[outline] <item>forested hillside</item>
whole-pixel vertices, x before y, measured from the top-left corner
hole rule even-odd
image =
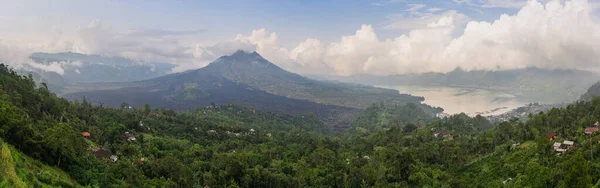
[[[5,143],[0,138],[0,187],[15,187],[19,188],[32,187],[80,187],[75,181],[71,179],[67,173],[55,167],[48,166],[43,163],[25,155],[13,147]]]
[[[182,112],[156,108],[146,105],[141,108],[133,108],[124,103],[117,108],[94,106],[85,100],[70,102],[54,95],[43,85],[37,88],[31,78],[20,76],[4,66],[0,66],[0,136],[3,140],[1,170],[0,183],[9,187],[45,184],[54,186],[133,187],[397,187],[590,187],[600,180],[600,138],[597,132],[583,133],[600,118],[600,99],[572,104],[564,108],[551,110],[547,113],[535,114],[526,122],[513,120],[494,125],[482,117],[472,118],[462,114],[440,119],[423,116],[416,107],[376,105],[364,112],[352,123],[358,127],[370,128],[368,132],[356,133],[330,134],[330,128],[312,114],[286,115],[262,111],[238,105],[212,105]],[[22,164],[35,164],[43,169],[52,168],[57,172],[64,171],[69,175],[40,176],[35,168],[23,168]],[[554,142],[568,143],[573,140],[574,145],[557,155],[553,146]],[[16,162],[15,153],[23,153],[24,162]],[[6,156],[5,147],[11,151],[12,161]],[[549,140],[548,131],[553,131],[553,141]],[[382,124],[381,109],[386,112]]]
[[[354,133],[358,133],[363,134],[391,128],[393,126],[400,126],[404,129],[416,129],[418,125],[422,127],[436,120],[435,114],[442,112],[442,109],[438,108],[430,108],[431,111],[427,111],[415,104],[411,103],[404,105],[393,105],[381,103],[375,103],[357,115],[351,125],[352,129],[347,132]]]

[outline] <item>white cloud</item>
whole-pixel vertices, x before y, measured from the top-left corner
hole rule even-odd
[[[596,44],[600,41],[600,25],[591,19],[590,8],[585,0],[573,0],[562,4],[558,1],[552,1],[545,5],[531,1],[514,16],[504,15],[493,23],[481,22],[472,22],[468,24],[464,34],[450,43],[445,52],[445,57],[452,60],[460,66],[471,69],[494,69],[498,67],[502,69],[519,68],[530,66],[549,68],[570,68],[585,69],[598,67],[598,59],[600,55],[600,46]]]
[[[54,27],[47,31],[36,36],[13,37],[9,38],[0,38],[0,63],[6,64],[16,69],[28,69],[32,67],[46,71],[51,71],[62,75],[64,72],[59,63],[43,64],[38,64],[29,59],[29,56],[34,52],[42,51],[51,52],[59,52],[72,50],[71,49],[73,45],[73,41],[65,39],[61,30]]]
[[[429,12],[438,12],[444,10],[441,8],[430,8],[426,10]]]
[[[404,11],[408,12],[416,12],[425,7],[427,6],[423,4],[409,4],[408,6],[410,7]]]
[[[30,66],[34,68],[39,69],[50,72],[54,72],[59,74],[62,75],[64,74],[64,70],[60,63],[58,62],[52,62],[48,64],[47,64],[29,63]]]
[[[503,15],[493,22],[469,22],[461,35],[453,37],[458,25],[456,14],[446,14],[430,21],[423,19],[402,24],[413,23],[397,28],[415,28],[405,35],[388,39],[380,39],[371,25],[363,25],[354,35],[342,37],[340,41],[325,46],[315,39],[307,40],[293,50],[290,57],[302,65],[315,66],[310,63],[300,61],[297,54],[303,54],[302,58],[318,64],[322,63],[334,73],[343,75],[367,73],[376,74],[387,74],[433,72],[447,72],[459,67],[468,70],[488,70],[509,69],[529,67],[552,68],[598,69],[600,56],[600,25],[592,19],[590,4],[584,0],[573,0],[564,2],[554,1],[544,4],[533,1],[528,3],[514,15]]]
[[[384,25],[384,29],[397,30],[403,30],[403,31],[415,29],[424,28],[429,24],[438,21],[443,18],[448,17],[452,17],[455,24],[460,25],[464,24],[468,21],[468,17],[463,14],[457,12],[453,10],[450,10],[439,14],[431,13],[422,13],[418,16],[414,17],[408,17],[404,15],[393,15],[389,17],[390,23],[385,26]]]
[[[123,56],[142,61],[174,63],[180,65],[172,71],[178,72],[203,67],[220,56],[230,54],[237,50],[256,51],[272,62],[290,71],[300,73],[336,74],[343,75],[368,73],[373,74],[388,74],[434,72],[447,72],[459,67],[467,70],[482,69],[491,70],[520,68],[533,66],[544,68],[600,69],[600,25],[592,16],[592,5],[585,0],[573,0],[562,2],[558,0],[543,4],[535,1],[528,2],[514,15],[503,15],[493,22],[469,22],[467,16],[455,11],[427,11],[407,16],[399,15],[390,17],[391,22],[383,29],[401,30],[407,33],[393,38],[381,38],[371,25],[362,25],[354,34],[340,37],[339,41],[325,43],[316,38],[308,38],[290,49],[280,46],[278,34],[264,29],[257,29],[248,34],[239,34],[230,40],[212,44],[206,44],[198,40],[187,40],[183,35],[195,35],[196,31],[174,31],[146,30],[119,32],[97,20],[79,29],[72,35],[68,35],[57,29],[50,29],[42,35],[36,37],[0,38],[0,62],[12,63],[16,66],[30,63],[27,58],[31,52],[41,51],[46,52],[71,51],[106,55]],[[39,68],[60,73],[62,68],[67,64],[50,64],[42,66],[34,65]],[[480,1],[462,1],[462,3],[480,3]]]
[[[98,54],[116,56],[124,56],[135,60],[146,61],[152,61],[150,60],[169,62],[185,61],[193,58],[192,47],[184,45],[176,38],[170,37],[170,34],[162,34],[155,32],[151,34],[139,34],[131,31],[123,33],[116,32],[108,26],[104,25],[101,21],[97,20],[92,22],[87,26],[79,29],[75,49],[76,52],[91,54]]]

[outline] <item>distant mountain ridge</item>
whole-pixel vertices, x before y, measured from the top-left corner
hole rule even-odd
[[[436,73],[408,74],[384,76],[365,75],[343,76],[312,76],[321,79],[335,80],[347,82],[373,85],[400,86],[437,86],[460,87],[507,91],[519,96],[537,99],[541,101],[566,102],[571,102],[577,99],[579,95],[585,92],[587,88],[600,78],[599,74],[593,72],[580,70],[563,70],[559,69],[553,70],[537,68],[530,68],[509,70],[493,71],[465,71],[458,68],[453,71],[446,73]]]
[[[85,96],[91,102],[101,102],[110,106],[119,106],[123,101],[136,106],[147,104],[156,107],[163,107],[175,109],[191,109],[212,104],[242,104],[252,106],[263,110],[294,114],[314,113],[319,117],[331,124],[346,126],[353,115],[362,109],[376,102],[384,102],[392,104],[399,104],[414,103],[432,113],[441,112],[443,109],[435,108],[420,104],[424,98],[399,93],[393,90],[353,84],[331,83],[309,79],[282,69],[263,58],[256,52],[250,53],[239,51],[231,55],[221,57],[204,68],[164,76],[147,80],[122,83],[108,83],[82,84],[69,88],[70,93],[64,96],[71,99],[80,99]]]
[[[61,75],[55,72],[45,71],[31,66],[27,67],[46,79],[50,82],[56,81],[52,78],[59,76],[72,83],[87,83],[110,82],[123,82],[144,80],[161,76],[166,75],[170,72],[174,65],[166,63],[141,62],[122,57],[118,57],[104,56],[92,54],[91,55],[69,52],[61,53],[33,53],[30,57],[34,62],[43,65],[49,65],[55,63],[59,63],[65,72]]]

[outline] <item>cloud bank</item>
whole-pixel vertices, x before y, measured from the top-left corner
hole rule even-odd
[[[325,46],[314,39],[310,39],[300,44],[295,53],[289,54],[289,58],[302,65],[323,64],[335,74],[346,75],[367,73],[384,75],[392,74],[432,72],[448,72],[458,67],[468,70],[491,70],[510,69],[530,67],[551,68],[596,69],[600,66],[600,26],[592,17],[590,4],[585,0],[573,0],[562,3],[558,1],[551,1],[545,4],[531,0],[514,15],[503,15],[492,23],[469,21],[461,35],[455,37],[451,34],[457,29],[457,14],[446,14],[435,21],[427,22],[422,28],[414,29],[406,34],[394,38],[380,39],[371,25],[364,25],[352,35],[342,37],[340,41]]]
[[[483,22],[471,21],[465,15],[453,10],[444,11],[415,4],[408,11],[411,16],[405,17],[396,15],[390,17],[391,22],[382,28],[393,31],[402,30],[404,34],[390,38],[379,37],[375,28],[371,25],[363,25],[351,35],[343,36],[337,41],[326,43],[316,38],[309,38],[290,48],[281,47],[277,33],[269,31],[265,28],[255,30],[248,34],[239,34],[230,40],[211,44],[190,40],[189,35],[201,34],[201,31],[168,31],[145,29],[118,32],[99,21],[95,21],[84,27],[79,28],[74,36],[66,37],[58,31],[41,45],[14,45],[15,41],[0,41],[0,61],[27,62],[28,53],[35,51],[71,51],[83,53],[122,56],[141,61],[152,62],[166,62],[179,65],[172,71],[177,72],[203,67],[220,56],[232,53],[239,49],[250,51],[256,51],[272,62],[292,72],[308,74],[334,74],[338,75],[371,74],[381,75],[411,73],[436,72],[449,72],[459,67],[466,70],[499,70],[532,67],[546,68],[589,69],[599,70],[600,66],[600,25],[592,16],[592,6],[587,0],[549,1],[501,1],[509,3],[504,4],[491,0],[483,1],[459,0],[463,3],[477,4],[481,7],[490,6],[522,7],[513,15],[504,14],[492,22]],[[51,64],[44,68],[51,71],[58,68]]]

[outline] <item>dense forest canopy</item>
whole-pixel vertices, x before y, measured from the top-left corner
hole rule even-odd
[[[578,102],[563,108],[550,110],[546,113],[532,114],[527,121],[512,120],[493,124],[481,116],[473,117],[460,114],[441,119],[429,116],[414,105],[397,105],[375,104],[360,113],[352,123],[352,127],[339,134],[331,134],[331,128],[314,114],[288,115],[262,111],[239,105],[210,105],[187,111],[153,108],[149,105],[134,107],[124,103],[116,109],[90,104],[84,97],[79,101],[68,101],[50,92],[45,84],[36,85],[31,76],[21,76],[4,65],[0,65],[0,183],[0,187],[40,187],[44,186],[81,187],[326,187],[587,187],[600,185],[600,138],[592,126],[600,117],[600,98],[595,98],[589,102]],[[569,146],[558,155],[553,145],[557,142],[567,144],[572,140],[574,148]]]

